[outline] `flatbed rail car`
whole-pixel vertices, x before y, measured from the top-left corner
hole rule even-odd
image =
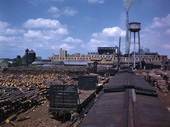
[[[93,107],[82,121],[79,126],[82,127],[170,127],[170,114],[167,109],[162,103],[157,96],[156,92],[146,81],[141,78],[137,76],[132,72],[126,71],[120,71],[116,76],[112,77],[111,78],[109,82],[107,87],[104,88],[104,92],[97,101]]]

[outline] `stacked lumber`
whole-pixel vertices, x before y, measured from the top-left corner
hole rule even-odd
[[[30,67],[32,66],[28,67],[19,67],[7,68],[9,69],[5,71],[5,73],[18,74],[31,74],[35,75],[40,74],[53,74],[57,73],[64,74],[82,74],[86,73],[87,68],[86,67],[78,66],[48,66],[48,67],[34,66]]]
[[[60,73],[56,71],[56,68],[52,68],[54,70],[49,70],[50,68],[42,68],[36,67],[20,68],[14,68],[10,69],[5,72],[0,71],[0,123],[6,119],[13,115],[16,115],[26,111],[45,102],[45,101],[48,96],[48,92],[49,86],[54,84],[61,85],[74,85],[76,84],[74,80],[66,73],[62,72]],[[70,72],[75,71],[75,72],[78,70],[71,69]],[[6,120],[7,123],[10,120]],[[69,68],[67,68],[68,70],[69,72]]]
[[[161,92],[166,93],[167,93],[169,88],[170,88],[170,72],[166,71],[163,71],[159,69],[155,69],[157,70],[146,71],[140,72],[138,70],[137,74],[139,75],[147,81],[154,87]]]
[[[44,99],[43,95],[42,97],[42,92],[38,90],[32,90],[22,89],[22,90],[15,87],[0,87],[0,120],[1,122],[8,117],[13,114],[18,114],[28,110],[30,108],[36,105],[38,105],[42,103]]]

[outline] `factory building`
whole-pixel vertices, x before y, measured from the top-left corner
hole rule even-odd
[[[106,48],[102,49],[103,48],[97,48],[102,50],[98,50],[98,52],[90,52],[87,54],[82,54],[78,53],[72,54],[67,54],[67,51],[65,50],[60,49],[59,54],[53,54],[51,58],[50,56],[49,59],[52,61],[56,61],[79,62],[85,62],[90,63],[96,61],[97,61],[102,64],[117,64],[118,60],[117,54],[115,49],[117,49],[115,46],[114,51],[112,54],[109,54],[110,50],[111,49],[113,48],[108,49],[108,53],[106,50],[107,50]],[[145,63],[149,63],[160,64],[164,61],[168,61],[168,59],[166,55],[160,55],[157,53],[148,53],[140,55],[136,53],[135,57],[135,61],[138,62],[141,60],[141,61],[145,61]],[[133,53],[129,56],[131,57],[126,57],[122,55],[120,57],[120,62],[123,63],[133,63],[134,59]]]

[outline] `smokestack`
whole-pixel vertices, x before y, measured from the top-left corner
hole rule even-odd
[[[126,11],[126,36],[125,49],[125,54],[129,54],[130,50],[130,46],[129,37],[129,30],[128,30],[129,16],[128,11]]]
[[[129,54],[130,52],[130,47],[129,34],[128,26],[129,20],[129,12],[130,8],[134,1],[135,0],[123,0],[124,5],[126,13],[126,36],[125,49],[125,54]]]

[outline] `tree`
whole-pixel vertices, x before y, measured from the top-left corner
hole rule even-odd
[[[18,66],[22,66],[23,64],[22,63],[22,59],[20,55],[17,55],[17,57],[13,59],[13,61],[12,66],[17,67]]]

